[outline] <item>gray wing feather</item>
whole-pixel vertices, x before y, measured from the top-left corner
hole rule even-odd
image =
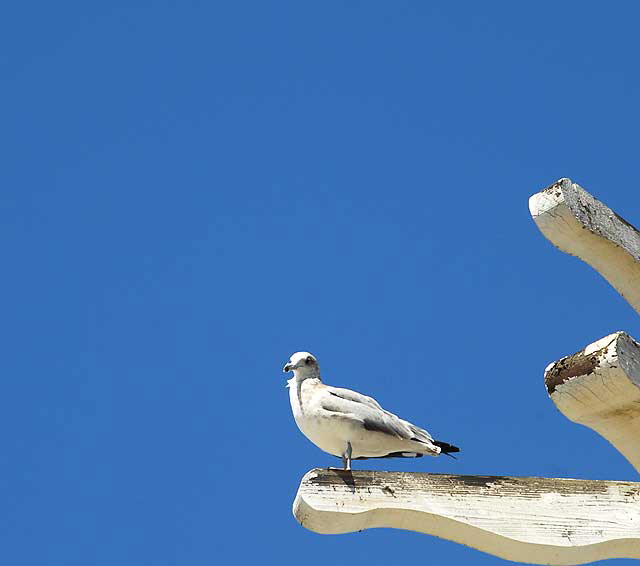
[[[372,398],[347,389],[331,387],[327,387],[327,393],[322,400],[322,407],[329,412],[353,415],[358,420],[362,422],[365,429],[380,432],[404,440],[414,440],[431,445],[433,440],[428,432],[412,424],[385,410]]]
[[[378,409],[383,410],[377,401],[371,397],[359,393],[345,388],[340,388],[329,386],[325,388],[332,394],[341,398],[363,404]]]

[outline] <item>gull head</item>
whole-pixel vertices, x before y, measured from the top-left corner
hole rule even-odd
[[[283,367],[283,372],[293,371],[296,378],[319,377],[319,366],[316,358],[308,352],[295,352],[290,358],[288,363]]]

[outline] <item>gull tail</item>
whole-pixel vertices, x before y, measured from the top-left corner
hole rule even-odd
[[[450,453],[455,453],[460,452],[460,448],[454,445],[445,442],[433,440],[432,443],[437,446],[441,449],[441,453],[446,455],[452,458],[456,459],[457,458]]]

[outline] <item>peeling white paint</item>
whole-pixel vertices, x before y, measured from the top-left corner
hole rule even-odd
[[[610,345],[617,337],[618,333],[612,333],[589,345],[584,349],[584,354],[589,355]]]
[[[640,558],[640,483],[561,479],[439,475],[412,473],[357,471],[353,472],[318,470],[309,471],[302,480],[293,505],[294,515],[303,526],[318,533],[335,534],[380,527],[388,527],[412,530],[458,542],[512,561],[559,565],[578,564],[613,558]],[[568,419],[592,428],[607,439],[640,471],[640,345],[623,332],[617,332],[594,342],[576,354],[549,364],[545,370],[545,377],[553,402]],[[529,206],[534,220],[544,235],[558,248],[585,261],[609,281],[640,314],[640,232],[567,178],[530,197]]]
[[[381,527],[408,529],[449,539],[510,560],[544,564],[575,564],[616,557],[640,558],[640,483],[561,479],[466,476],[414,473],[356,471],[352,473],[319,470],[313,481],[308,481],[309,475],[302,479],[294,504],[294,515],[310,530],[324,534],[336,534]]]
[[[547,239],[562,251],[580,258],[601,274],[629,303],[640,315],[640,232],[632,226],[624,221],[611,210],[569,179],[563,178],[547,189],[533,195],[529,201],[530,212],[537,226]]]
[[[555,391],[550,395],[557,408],[569,419],[593,429],[605,438],[620,451],[640,473],[640,380],[640,345],[622,331],[600,339],[583,350],[585,354],[598,351],[608,345],[605,355],[599,357],[593,371],[585,375],[575,375],[556,387]],[[562,364],[563,359],[546,370],[545,380],[555,371],[556,364]]]

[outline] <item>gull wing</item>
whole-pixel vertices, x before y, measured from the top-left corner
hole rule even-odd
[[[345,388],[339,388],[330,386],[326,386],[326,389],[332,394],[341,398],[363,404],[379,410],[383,410],[377,401],[371,397],[359,393]]]
[[[351,390],[327,386],[321,401],[322,408],[332,413],[343,415],[346,418],[351,418],[355,421],[359,421],[366,430],[381,432],[399,439],[417,441],[433,447],[437,451],[432,438],[428,432],[412,424],[385,410],[372,398]]]

